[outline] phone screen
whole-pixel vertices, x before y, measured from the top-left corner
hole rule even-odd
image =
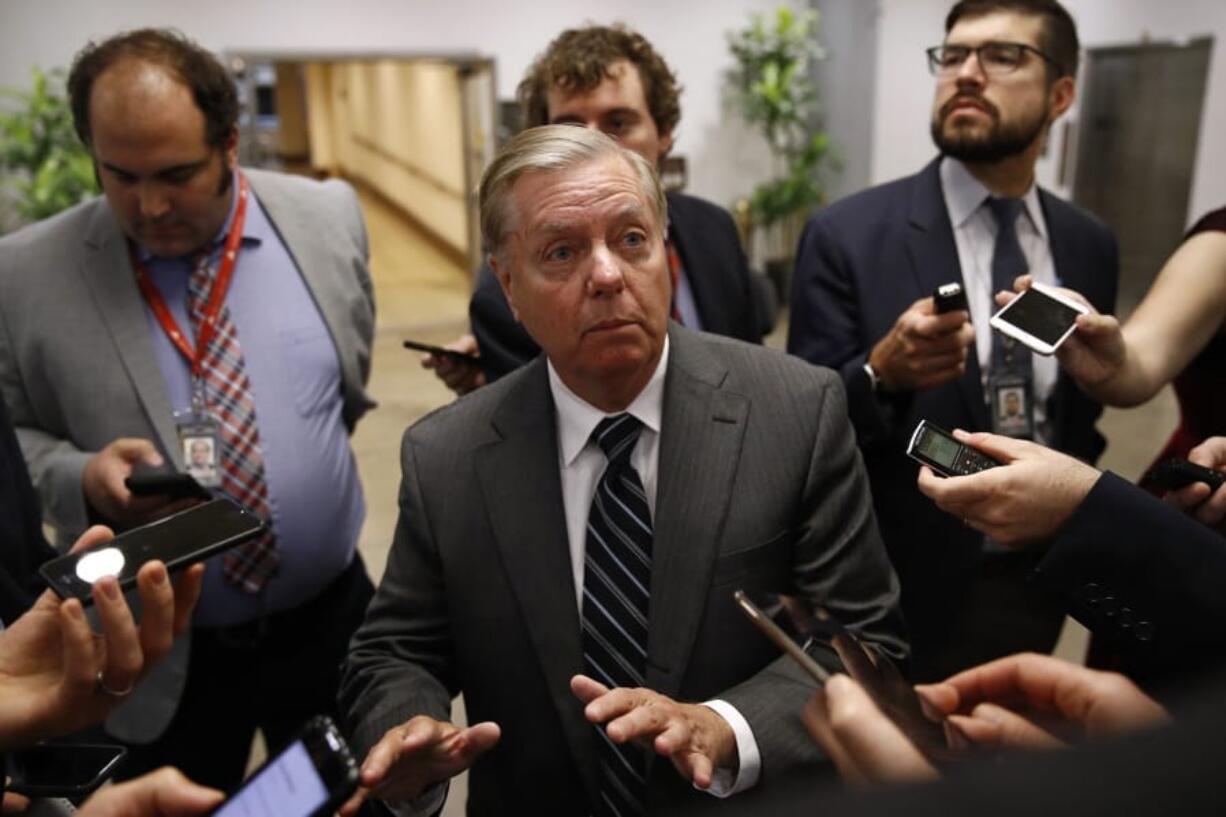
[[[273,813],[285,817],[308,817],[328,801],[330,794],[304,742],[300,739],[291,744],[259,771],[213,813],[215,817],[264,817]]]
[[[1056,345],[1074,324],[1078,315],[1079,311],[1046,295],[1035,288],[1030,288],[1007,305],[999,314],[999,319],[1007,322],[1049,345]]]
[[[124,588],[134,586],[137,572],[146,561],[160,559],[171,569],[182,567],[226,548],[252,539],[265,529],[260,519],[230,500],[216,499],[124,533],[104,545],[57,558],[43,565],[40,572],[57,593],[65,597],[73,596],[89,600],[93,582],[105,576],[115,576]]]
[[[126,753],[125,747],[112,745],[68,744],[46,744],[29,747],[9,754],[7,774],[13,779],[9,788],[14,792],[57,796],[87,794],[102,783],[116,767],[118,762]]]
[[[921,434],[916,446],[916,451],[934,462],[952,470],[957,462],[958,454],[962,447],[960,443],[956,440],[926,428]]]

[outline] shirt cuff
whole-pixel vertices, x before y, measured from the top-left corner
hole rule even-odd
[[[431,785],[415,798],[409,801],[381,801],[387,810],[396,817],[426,817],[439,813],[444,805],[449,789],[449,781],[444,780]]]
[[[761,769],[761,759],[757,744],[749,724],[736,708],[723,700],[715,699],[703,703],[724,719],[734,733],[739,761],[737,771],[721,767],[713,771],[711,786],[703,791],[718,798],[726,798],[751,788],[757,784]]]

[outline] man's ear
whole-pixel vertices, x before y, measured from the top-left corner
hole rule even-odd
[[[487,257],[487,261],[494,273],[498,281],[513,315],[516,321],[520,323],[520,318],[516,309],[512,293],[511,278],[509,268],[501,262],[492,251]]]
[[[234,169],[237,165],[238,130],[235,126],[231,131],[224,144],[223,149],[223,153],[227,168]]]
[[[1051,115],[1050,119],[1052,123],[1065,113],[1073,104],[1076,98],[1076,80],[1070,76],[1063,76],[1056,80],[1049,91]]]

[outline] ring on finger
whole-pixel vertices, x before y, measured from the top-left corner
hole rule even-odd
[[[107,696],[115,698],[123,698],[129,695],[133,691],[134,684],[130,683],[127,687],[121,690],[115,690],[107,686],[103,677],[103,673],[99,671],[96,677],[96,691]]]

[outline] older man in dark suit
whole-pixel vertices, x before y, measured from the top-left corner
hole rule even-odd
[[[362,778],[377,796],[429,811],[443,794],[439,783],[489,750],[471,772],[469,813],[661,814],[706,796],[689,784],[732,795],[818,758],[797,719],[812,683],[743,620],[730,596],[737,586],[771,589],[821,604],[898,659],[904,655],[896,609],[897,586],[878,536],[839,381],[832,373],[757,346],[698,333],[669,322],[665,200],[651,165],[595,130],[544,126],[518,135],[486,172],[481,189],[483,231],[492,249],[491,261],[513,310],[546,352],[539,360],[420,421],[404,436],[400,519],[383,583],[352,646],[341,693],[358,748],[368,751]],[[462,690],[470,718],[478,724],[464,731],[448,723],[450,698]]]

